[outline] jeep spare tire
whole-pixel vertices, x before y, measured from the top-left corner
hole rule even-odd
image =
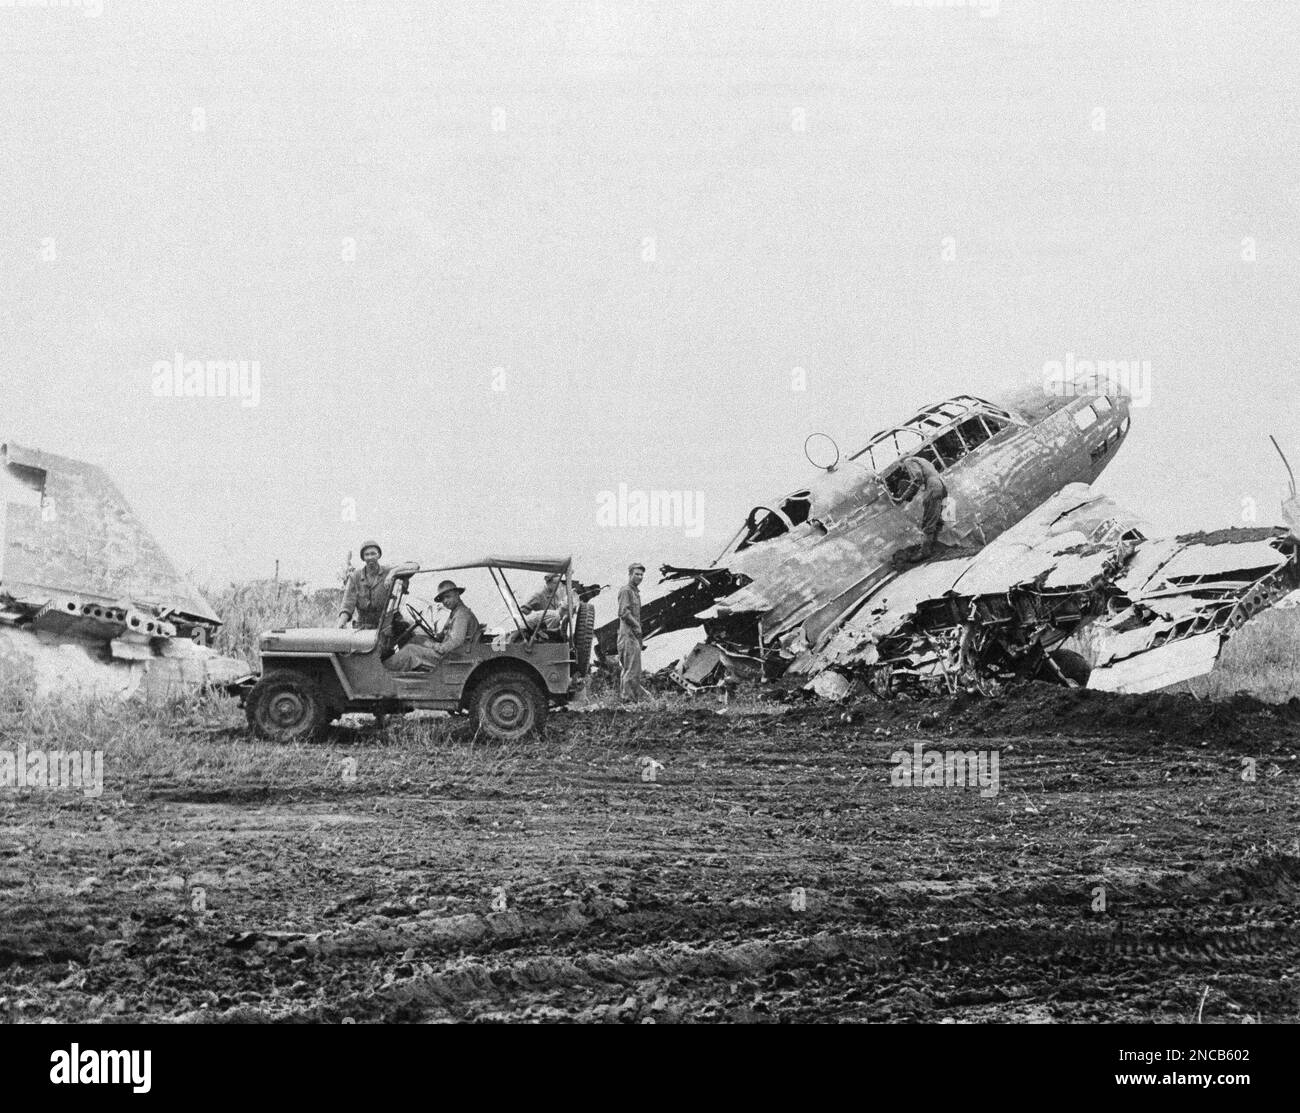
[[[472,701],[472,711],[481,729],[492,738],[504,741],[518,740],[541,728],[547,716],[547,703],[545,694],[536,679],[527,673],[517,669],[504,669],[493,674],[476,686]]]
[[[574,631],[573,649],[575,658],[574,679],[585,680],[590,667],[595,624],[595,607],[590,603],[581,603],[577,610]]]

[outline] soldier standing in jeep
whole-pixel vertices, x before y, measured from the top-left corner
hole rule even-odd
[[[261,675],[232,684],[228,690],[242,699],[251,729],[261,738],[288,743],[323,739],[332,723],[345,714],[364,711],[377,717],[426,710],[472,715],[486,735],[505,742],[520,739],[543,729],[550,708],[565,706],[580,692],[589,668],[594,630],[594,606],[582,600],[561,614],[561,629],[526,628],[506,573],[520,571],[559,575],[571,600],[579,598],[572,589],[571,558],[526,556],[488,557],[429,569],[412,562],[395,566],[386,576],[386,603],[376,630],[271,629],[260,638]],[[464,569],[484,569],[497,589],[506,620],[516,627],[511,638],[502,627],[485,638],[476,615],[461,601],[462,588],[452,580],[440,581],[435,597],[450,613],[440,635],[410,592],[412,579],[435,572],[445,573]]]
[[[357,629],[378,629],[391,586],[385,581],[390,568],[379,563],[382,556],[382,549],[376,541],[368,540],[362,543],[360,554],[364,565],[349,576],[339,617],[338,628],[348,627],[355,615]]]

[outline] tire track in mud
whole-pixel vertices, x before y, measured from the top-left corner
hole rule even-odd
[[[952,973],[952,988],[932,987],[929,996],[943,1007],[1053,996],[1084,974],[1108,973],[1112,979],[1148,970],[1152,959],[1169,966],[1195,968],[1200,977],[1221,977],[1228,962],[1233,973],[1271,981],[1295,961],[1300,929],[1277,923],[1246,929],[1171,929],[1168,935],[1130,939],[1105,929],[1090,931],[1049,925],[1037,930],[996,928],[935,938],[917,938],[917,933],[819,931],[806,938],[753,939],[737,943],[719,942],[696,947],[678,942],[662,942],[625,950],[509,957],[495,963],[482,958],[461,959],[437,970],[395,979],[377,989],[343,997],[330,1007],[285,1012],[269,1020],[292,1021],[366,1020],[384,1022],[438,1019],[478,1019],[495,1006],[499,1016],[526,1014],[543,1000],[554,1008],[560,995],[566,1018],[580,1019],[579,1010],[645,990],[645,983],[653,983],[650,994],[691,1010],[698,1001],[724,996],[728,986],[740,979],[761,988],[795,971],[819,973],[823,989],[836,980],[828,971],[841,966],[839,981],[870,984],[878,997],[934,971]],[[215,1016],[200,1014],[186,1019],[241,1022],[250,1018],[246,1009],[237,1009]],[[1016,986],[1004,988],[1005,964],[1014,961]]]
[[[1300,1018],[1298,940],[1289,926],[1300,892],[1300,847],[1294,843],[1299,764],[1280,753],[1252,785],[1239,775],[1240,748],[1268,755],[1296,726],[1261,714],[1226,741],[1150,731],[1148,721],[1108,736],[999,734],[997,717],[963,736],[952,722],[919,722],[920,705],[879,714],[892,731],[842,723],[838,711],[724,718],[712,712],[648,713],[646,719],[557,717],[556,744],[516,753],[476,752],[402,731],[356,754],[360,779],[348,787],[337,781],[339,751],[304,753],[291,779],[269,785],[265,769],[213,770],[191,780],[158,775],[135,782],[128,808],[63,813],[58,827],[36,826],[21,800],[10,811],[24,850],[12,878],[7,944],[15,961],[0,988],[14,1018],[252,1021],[468,1021],[1189,1019],[1211,984],[1207,1020],[1219,999],[1272,1020]],[[1004,792],[992,801],[961,791],[896,790],[889,781],[890,753],[920,740],[933,747],[1000,748]],[[207,874],[208,910],[194,915],[182,883]],[[635,762],[646,753],[665,763],[659,784],[643,784]],[[510,901],[506,912],[487,911],[498,888]],[[1105,887],[1105,912],[1092,910],[1096,886]],[[790,907],[796,885],[806,907]]]
[[[1158,874],[1132,890],[1153,897],[1137,930],[1119,918],[1080,919],[1081,909],[1050,899],[1076,895],[1049,883],[1010,893],[978,892],[939,898],[897,885],[878,885],[856,902],[810,891],[808,912],[796,913],[778,903],[737,902],[679,910],[622,910],[618,901],[577,902],[538,914],[517,912],[442,917],[385,930],[360,927],[312,935],[248,932],[227,942],[263,953],[347,961],[402,952],[401,977],[387,968],[382,985],[341,997],[335,1004],[279,1013],[275,1020],[401,1020],[540,1018],[581,1019],[584,1010],[605,1009],[626,1020],[620,1001],[650,996],[666,1018],[703,1017],[739,980],[769,994],[811,975],[820,994],[841,983],[850,997],[868,985],[874,997],[888,997],[922,974],[927,977],[927,1009],[1039,999],[1103,996],[1108,979],[1139,978],[1157,962],[1167,976],[1221,977],[1225,972],[1267,983],[1282,978],[1300,953],[1300,929],[1289,918],[1300,876],[1300,858],[1279,855],[1244,866]],[[1247,922],[1222,923],[1224,895],[1275,907],[1273,919],[1252,905]],[[449,949],[470,951],[436,969],[416,957]],[[891,920],[927,908],[936,921],[899,925]],[[247,1009],[194,1019],[247,1021]],[[1081,974],[1095,979],[1091,990],[1078,984]],[[1005,987],[1009,963],[1014,972],[1013,989]],[[1014,914],[1015,924],[996,922]]]
[[[746,901],[664,910],[630,910],[626,900],[596,898],[536,913],[521,910],[428,917],[384,927],[357,926],[314,933],[245,931],[227,939],[227,946],[258,953],[321,957],[380,954],[414,949],[434,951],[482,943],[509,945],[536,936],[556,937],[598,928],[609,933],[714,929],[728,925],[763,926],[778,921],[788,924],[798,921],[787,900]],[[803,891],[807,915],[883,923],[892,909],[942,903],[949,911],[968,909],[983,913],[1012,908],[1022,915],[1026,907],[1048,910],[1087,904],[1087,892],[1053,882],[1013,887],[943,882],[900,882],[868,885],[861,896],[851,900],[809,889]],[[1293,905],[1300,888],[1300,857],[1276,856],[1246,866],[1206,867],[1191,872],[1149,871],[1138,883],[1112,884],[1112,901],[1124,896],[1129,907],[1151,911],[1177,895],[1198,899],[1231,896],[1239,902],[1269,898]],[[1167,899],[1148,903],[1139,900],[1143,893]]]

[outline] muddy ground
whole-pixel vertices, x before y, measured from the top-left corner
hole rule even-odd
[[[328,744],[288,750],[250,742],[233,722],[177,726],[172,745],[199,758],[170,765],[155,753],[109,751],[105,793],[97,799],[0,790],[0,1016],[12,1020],[333,1021],[1065,1021],[1274,1021],[1300,1018],[1300,829],[1300,706],[1200,702],[1192,697],[1123,698],[1034,687],[991,701],[856,706],[756,707],[719,713],[716,705],[554,715],[544,741],[497,746],[441,721],[339,730]],[[891,753],[919,742],[936,749],[998,751],[999,790],[893,786]]]

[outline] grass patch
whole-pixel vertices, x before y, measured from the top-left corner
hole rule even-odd
[[[214,639],[214,648],[220,653],[240,658],[254,664],[259,660],[258,647],[261,634],[275,628],[305,628],[334,627],[337,623],[342,597],[342,589],[328,589],[308,592],[302,583],[276,580],[255,580],[204,589],[203,593],[224,623]]]
[[[1228,641],[1213,672],[1207,676],[1190,682],[1186,688],[1199,697],[1217,700],[1225,699],[1238,692],[1244,692],[1270,702],[1284,702],[1300,695],[1300,607],[1287,610],[1269,610],[1255,617]]]

